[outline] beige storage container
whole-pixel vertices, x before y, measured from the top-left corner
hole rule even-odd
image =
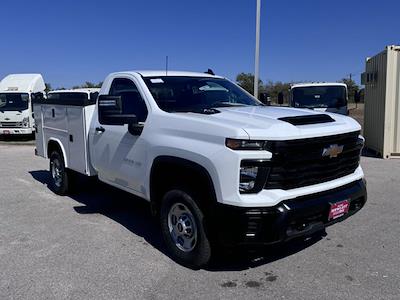
[[[366,141],[366,147],[374,151],[384,158],[400,158],[400,46],[388,46],[384,51],[371,58],[368,58],[366,62],[366,70],[362,77],[362,82],[365,86],[364,134]]]

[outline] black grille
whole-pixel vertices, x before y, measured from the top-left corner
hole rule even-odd
[[[359,165],[360,157],[360,152],[363,146],[363,142],[359,137],[359,132],[345,134],[318,138],[286,141],[275,141],[267,143],[267,149],[273,153],[273,157],[270,172],[264,189],[282,189],[286,190],[325,182],[339,178],[353,173]],[[322,156],[324,149],[328,148],[333,145],[343,146],[343,152],[336,157]]]
[[[22,124],[23,126],[22,122],[0,122],[0,127],[5,128],[16,128],[23,127]]]

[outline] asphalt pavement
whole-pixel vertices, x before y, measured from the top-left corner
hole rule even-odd
[[[49,180],[48,161],[34,156],[34,147],[30,145],[11,145],[4,142],[0,144],[0,299],[175,299],[179,298],[208,299],[400,299],[400,160],[384,160],[373,158],[363,158],[362,163],[367,177],[369,198],[365,207],[357,214],[345,221],[328,228],[325,235],[268,249],[256,254],[237,253],[220,255],[209,268],[195,271],[181,266],[167,256],[156,222],[150,215],[147,203],[96,181],[79,178],[76,191],[69,197],[61,197],[52,193],[46,185]]]

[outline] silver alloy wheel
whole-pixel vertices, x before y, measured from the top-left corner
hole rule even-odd
[[[59,160],[60,159],[53,159],[52,163],[51,164],[51,172],[54,183],[57,187],[61,187],[62,183],[62,171],[61,164]]]
[[[184,204],[180,203],[175,203],[171,208],[168,214],[168,224],[169,230],[171,237],[177,248],[185,252],[190,252],[195,248],[197,241],[197,228],[194,216],[188,208]]]

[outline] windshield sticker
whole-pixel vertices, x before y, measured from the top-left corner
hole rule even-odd
[[[151,81],[150,79],[151,83],[157,84],[155,83],[164,83],[164,81],[160,78],[156,79],[151,79]]]
[[[225,88],[219,85],[209,86],[211,85],[206,85],[199,88],[200,91],[222,91],[227,92],[229,91]]]

